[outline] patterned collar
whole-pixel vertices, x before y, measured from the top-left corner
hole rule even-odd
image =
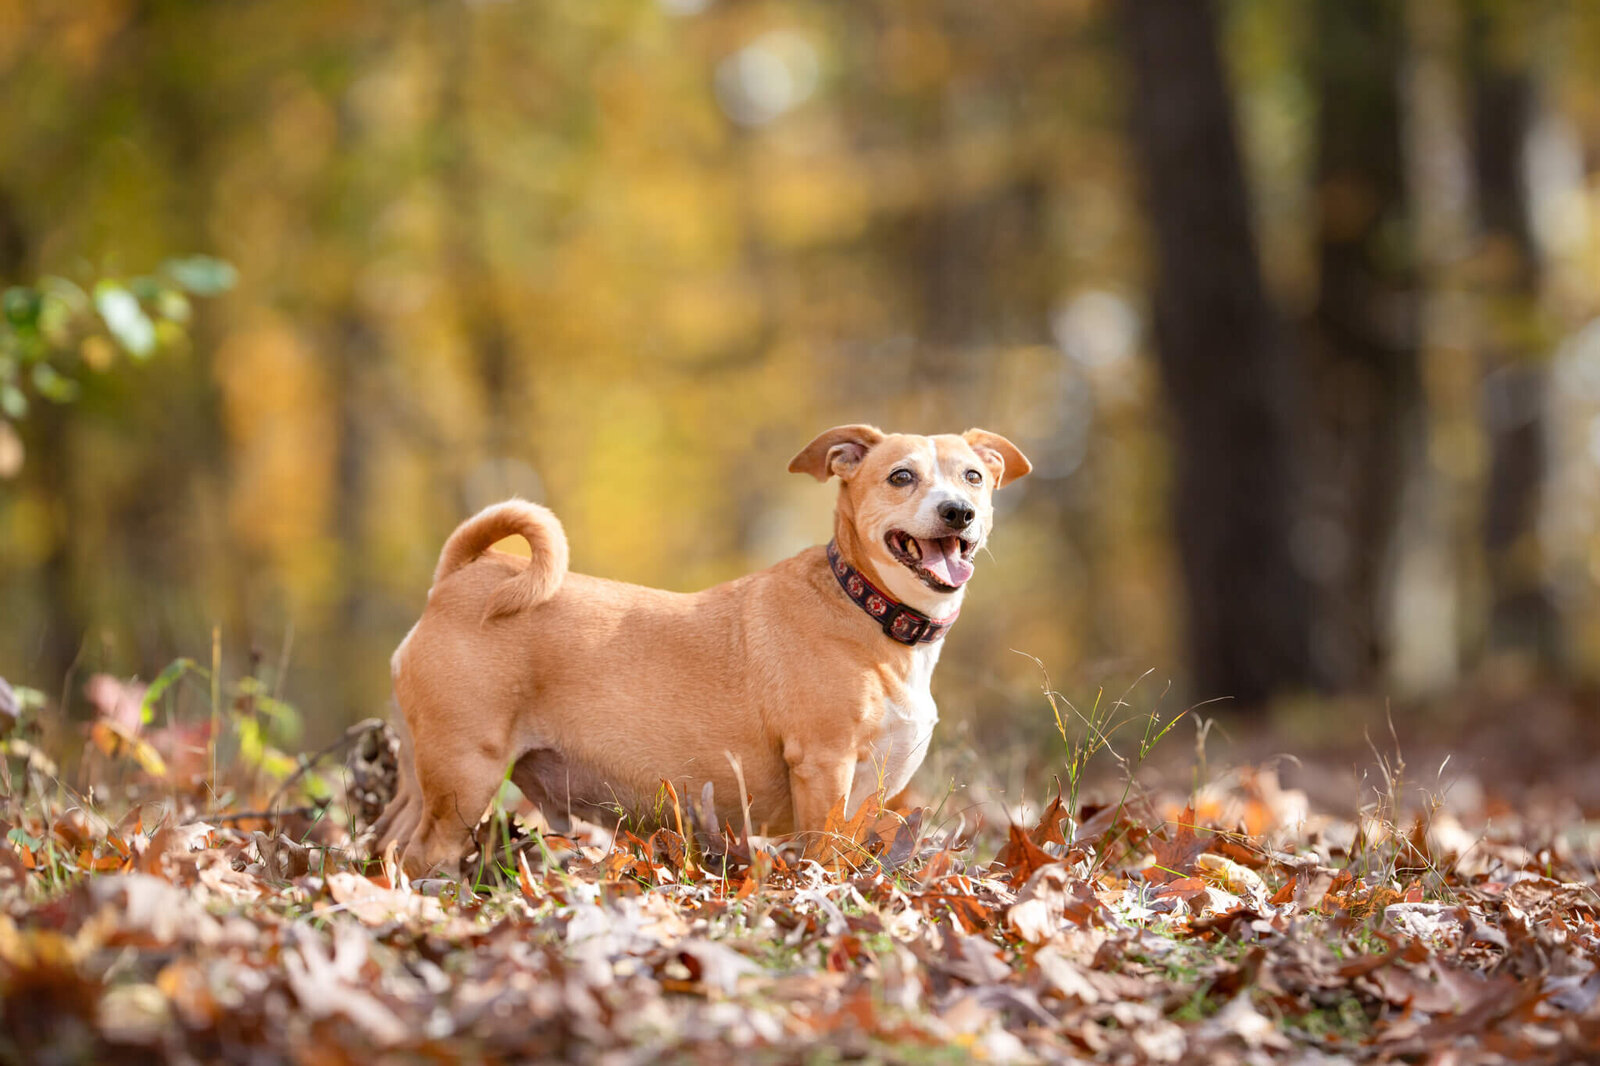
[[[910,646],[920,643],[931,643],[942,638],[957,619],[960,609],[943,619],[934,619],[894,599],[876,587],[856,569],[844,561],[834,541],[830,541],[826,549],[832,572],[849,598],[872,618],[880,623],[885,634],[895,641]]]

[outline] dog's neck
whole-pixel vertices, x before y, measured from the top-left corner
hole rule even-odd
[[[884,634],[894,641],[911,647],[940,641],[955,621],[960,609],[945,616],[935,618],[894,599],[874,584],[856,568],[845,561],[836,543],[831,540],[826,549],[827,561],[838,584],[848,597],[882,628]]]
[[[902,566],[882,564],[857,531],[853,504],[842,486],[835,514],[834,541],[843,560],[879,589],[898,602],[932,619],[952,617],[960,611],[966,588],[943,594],[928,587]]]

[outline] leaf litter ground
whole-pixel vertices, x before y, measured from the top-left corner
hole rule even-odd
[[[866,807],[852,819],[834,818],[824,863],[800,859],[798,842],[753,837],[742,826],[714,829],[668,789],[654,831],[583,827],[568,836],[538,833],[512,810],[486,818],[466,880],[405,881],[390,863],[362,861],[358,833],[382,802],[393,760],[379,730],[364,731],[334,789],[284,811],[304,779],[237,787],[223,810],[182,787],[149,751],[105,747],[96,795],[123,797],[119,810],[79,794],[36,751],[11,748],[0,872],[0,1057],[9,1062],[210,1061],[394,1062],[575,1060],[612,1062],[1051,1061],[1082,1059],[1123,1063],[1336,1062],[1571,1062],[1600,1060],[1600,917],[1594,824],[1499,814],[1463,821],[1438,802],[1407,810],[1396,783],[1345,816],[1317,811],[1270,768],[1235,770],[1181,796],[1135,785],[1073,810],[1070,797],[979,824],[974,811]]]

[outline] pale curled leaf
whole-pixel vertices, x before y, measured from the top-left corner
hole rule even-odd
[[[315,1017],[342,1016],[359,1026],[381,1046],[400,1043],[411,1030],[392,1009],[362,987],[362,968],[367,958],[366,938],[348,925],[335,925],[331,953],[322,939],[303,925],[295,925],[293,938],[296,948],[285,953],[283,963],[289,986],[302,1008]]]
[[[1008,927],[1020,938],[1030,943],[1043,943],[1068,924],[1081,926],[1105,917],[1107,908],[1098,900],[1090,883],[1074,876],[1064,864],[1059,862],[1037,869],[1018,893],[1016,902],[1006,911],[1005,920]]]
[[[1221,855],[1206,853],[1197,856],[1194,861],[1197,871],[1201,877],[1233,894],[1247,897],[1258,902],[1264,902],[1267,895],[1267,885],[1255,871]]]
[[[1421,902],[1417,903],[1402,902],[1387,906],[1384,911],[1385,918],[1407,935],[1426,941],[1450,941],[1458,937],[1462,930],[1461,908],[1440,903]]]
[[[1213,1017],[1200,1026],[1198,1035],[1204,1039],[1217,1040],[1225,1038],[1235,1038],[1251,1049],[1286,1050],[1290,1047],[1289,1041],[1278,1029],[1274,1022],[1255,1008],[1247,995],[1240,995],[1231,1000]]]
[[[376,926],[403,920],[440,921],[446,916],[439,898],[400,889],[388,888],[352,872],[337,871],[327,875],[326,882],[329,893],[340,907],[364,924]]]
[[[185,824],[167,824],[147,840],[136,840],[134,850],[137,857],[137,867],[141,872],[163,876],[168,874],[170,860],[202,850],[208,845],[212,827],[202,822]]]

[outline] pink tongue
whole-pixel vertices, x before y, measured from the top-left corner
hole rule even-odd
[[[922,552],[922,566],[948,586],[960,587],[972,576],[974,566],[960,555],[960,541],[958,537],[953,536],[939,539],[917,539]]]

